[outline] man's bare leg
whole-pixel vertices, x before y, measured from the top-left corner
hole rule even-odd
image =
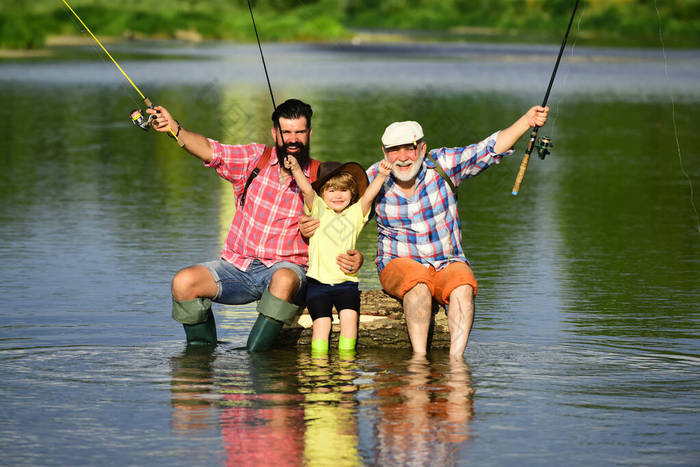
[[[213,313],[211,309],[211,299],[216,296],[218,289],[216,282],[208,269],[200,265],[194,265],[179,271],[173,279],[172,284],[173,306],[172,317],[183,324],[188,344],[197,344],[216,345],[217,341],[216,327]]]
[[[197,298],[207,298],[212,299],[216,296],[218,289],[216,282],[207,268],[200,265],[195,265],[180,270],[175,276],[172,281],[172,294],[175,299],[179,301],[185,301]]]
[[[457,287],[451,292],[448,310],[448,326],[450,333],[451,342],[450,349],[450,356],[453,358],[461,358],[466,348],[470,332],[472,328],[474,316],[474,305],[473,288],[469,285],[463,285]]]
[[[271,294],[278,298],[288,302],[292,302],[298,292],[300,285],[300,278],[294,270],[286,268],[280,268],[275,271],[272,276],[268,288]]]
[[[430,290],[426,284],[419,283],[406,293],[403,298],[403,306],[409,335],[414,353],[417,354],[427,354],[427,344],[432,308],[432,298]]]

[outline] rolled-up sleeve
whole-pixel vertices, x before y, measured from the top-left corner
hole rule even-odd
[[[497,131],[485,139],[477,143],[464,147],[436,149],[432,153],[433,157],[442,164],[446,171],[456,184],[458,184],[465,179],[478,175],[489,167],[494,164],[498,164],[503,157],[512,154],[514,150],[510,149],[502,153],[496,153],[494,148],[496,143],[496,139],[499,132]]]
[[[212,150],[212,161],[203,163],[207,167],[214,168],[221,177],[233,183],[239,182],[244,179],[251,169],[248,168],[256,162],[260,155],[264,150],[264,145],[260,144],[236,145],[231,145],[223,144],[215,140],[209,139]]]

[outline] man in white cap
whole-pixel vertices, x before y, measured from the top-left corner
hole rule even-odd
[[[426,354],[433,301],[447,306],[449,328],[451,337],[450,356],[460,359],[466,348],[474,317],[474,300],[477,290],[477,283],[462,248],[462,240],[457,206],[456,187],[464,180],[480,173],[505,155],[512,153],[512,147],[523,134],[536,125],[543,126],[547,119],[548,107],[534,106],[508,128],[496,132],[482,141],[465,147],[433,149],[427,154],[422,127],[415,121],[394,122],[387,127],[382,137],[382,149],[387,160],[393,164],[392,172],[375,200],[378,240],[377,265],[381,284],[386,292],[402,300],[410,339],[415,354]],[[378,174],[378,164],[367,170],[370,181]]]

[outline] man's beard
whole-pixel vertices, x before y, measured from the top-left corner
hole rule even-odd
[[[410,173],[399,173],[396,167],[392,167],[392,174],[396,179],[400,181],[407,182],[411,181],[417,175],[421,168],[425,156],[421,156],[414,161]]]
[[[289,154],[296,158],[301,168],[305,168],[308,163],[310,159],[309,154],[309,144],[304,145],[304,144],[300,142],[294,143],[286,143],[282,146],[278,145],[276,147],[276,151],[279,163],[284,167],[284,160],[287,155],[287,148],[299,148],[299,151],[293,154]]]

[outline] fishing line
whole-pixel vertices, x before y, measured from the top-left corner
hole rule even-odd
[[[662,49],[662,53],[664,60],[664,67],[666,80],[669,84],[669,94],[672,110],[671,114],[674,131],[675,142],[681,171],[686,178],[687,179],[690,191],[690,203],[696,218],[696,224],[698,232],[700,232],[700,219],[694,200],[694,193],[692,181],[689,175],[684,168],[680,144],[678,135],[678,131],[676,119],[675,102],[672,89],[670,86],[670,78],[668,68],[668,60],[665,48],[662,31],[661,17],[656,0],[654,0],[654,5],[657,15],[659,27],[659,37]]]
[[[149,108],[154,108],[154,106],[150,100],[150,99],[145,96],[138,87],[131,79],[100,41],[80,17],[68,3],[66,0],[61,0],[84,28],[97,43],[100,47],[110,59],[141,97]],[[171,127],[167,125],[169,131],[172,136],[182,148],[184,145],[174,132]]]
[[[539,156],[542,160],[550,153],[551,141],[548,137],[542,137],[536,145],[539,126],[536,125],[532,130],[527,148],[522,160],[512,191],[513,196],[518,194],[527,168],[532,150],[537,147]],[[567,41],[575,16],[580,0],[576,0],[557,58],[541,107],[545,107],[547,103],[553,84]]]
[[[137,108],[141,103],[134,95],[133,90],[127,83],[122,80],[119,80],[118,85],[120,89],[124,90],[124,94],[128,97],[129,101],[133,103]],[[104,55],[94,41],[90,41],[90,49],[95,58],[99,61],[109,64],[110,62],[109,58]],[[68,15],[69,20],[73,23],[76,29],[82,32],[86,32],[81,23],[76,18],[74,15]]]
[[[574,62],[575,49],[580,32],[581,28],[581,23],[585,14],[585,1],[580,12],[578,20],[576,26],[576,33],[573,42],[570,47],[570,51],[569,58],[571,61],[572,66]],[[558,119],[559,111],[561,102],[557,101],[555,109],[552,113],[551,126],[556,128],[556,123]],[[562,83],[562,87],[566,87],[565,86],[571,73],[571,67],[567,67],[566,72],[563,78]]]
[[[248,4],[252,22],[258,45],[267,82],[272,103],[274,110],[276,110],[276,106],[274,97],[270,82],[267,68],[258,33],[250,0],[247,1]]]

